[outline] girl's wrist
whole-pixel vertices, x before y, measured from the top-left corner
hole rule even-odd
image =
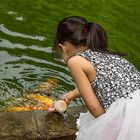
[[[70,103],[72,99],[71,99],[68,94],[69,93],[65,94],[64,100],[68,105]]]
[[[66,94],[63,96],[63,100],[68,104],[74,99],[77,97],[79,97],[79,92],[78,94],[77,90],[74,90],[70,91]]]
[[[78,90],[72,90],[74,91],[69,91],[71,92],[67,93],[68,99],[72,100],[80,96],[78,92],[76,91]]]

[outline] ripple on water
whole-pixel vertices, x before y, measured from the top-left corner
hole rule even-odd
[[[8,35],[16,37],[22,37],[23,38],[36,40],[43,41],[45,40],[45,37],[36,35],[34,36],[27,35],[20,33],[12,31],[8,29],[3,25],[5,24],[0,24],[0,31]]]
[[[140,2],[136,0],[115,0],[111,1],[105,0],[92,0],[94,1],[88,0],[65,0],[57,1],[57,5],[53,0],[48,1],[42,0],[36,1],[32,0],[27,2],[26,0],[19,1],[19,0],[10,1],[8,0],[4,0],[0,5],[1,12],[0,13],[0,76],[0,99],[5,100],[12,97],[16,97],[22,95],[22,91],[31,90],[37,85],[45,81],[49,78],[57,78],[59,81],[52,94],[57,95],[61,95],[73,88],[74,84],[68,71],[65,64],[61,60],[57,59],[53,60],[52,55],[52,47],[55,29],[58,21],[64,17],[71,15],[81,15],[85,17],[90,21],[96,21],[105,27],[109,36],[109,46],[115,51],[128,51],[130,54],[128,58],[132,62],[140,69],[139,61],[140,57],[139,40],[139,24],[140,20],[139,15],[139,6]]]

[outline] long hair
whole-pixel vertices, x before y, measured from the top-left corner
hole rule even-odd
[[[62,44],[66,41],[67,41],[72,44],[76,47],[81,46],[86,46],[93,51],[105,52],[115,54],[122,55],[126,55],[122,53],[110,52],[109,52],[107,48],[108,44],[108,40],[107,35],[105,31],[102,26],[96,23],[92,22],[88,22],[85,18],[78,16],[69,16],[71,17],[64,18],[58,25],[57,30],[55,35],[54,44],[54,45],[57,50],[59,42],[61,44]]]

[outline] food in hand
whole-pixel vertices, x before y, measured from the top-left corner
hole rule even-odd
[[[67,107],[67,105],[65,101],[63,100],[58,100],[60,101],[55,101],[54,103],[54,107],[57,112],[62,112],[66,111]]]

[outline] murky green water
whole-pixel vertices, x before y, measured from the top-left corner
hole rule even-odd
[[[56,26],[61,19],[67,16],[74,15],[78,15],[83,16],[91,21],[95,21],[103,25],[107,32],[109,37],[109,44],[110,50],[119,51],[125,51],[129,52],[129,56],[127,57],[140,71],[140,48],[139,44],[140,40],[139,38],[140,28],[139,29],[140,21],[140,1],[136,0],[78,0],[63,0],[59,1],[55,0],[1,0],[0,7],[0,99],[1,103],[9,98],[21,96],[25,92],[34,89],[35,86],[45,81],[50,78],[55,78],[59,80],[58,84],[52,94],[56,94],[60,95],[68,91],[74,87],[74,84],[70,76],[65,64],[61,60],[53,59],[51,54],[52,50],[51,49],[53,45],[53,37],[55,30]]]

